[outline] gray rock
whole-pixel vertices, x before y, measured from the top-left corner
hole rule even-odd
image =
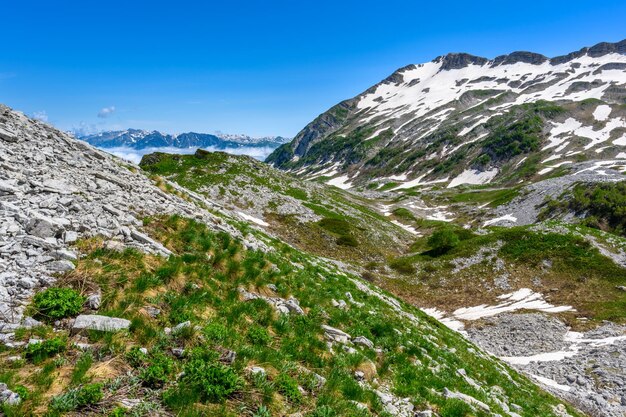
[[[131,323],[129,320],[98,315],[79,315],[75,320],[72,329],[72,333],[77,333],[84,330],[93,330],[111,332],[128,329]]]
[[[54,273],[54,272],[59,273],[67,272],[71,271],[75,269],[75,265],[71,262],[67,260],[60,260],[58,261],[54,261],[47,264],[48,270]]]
[[[344,332],[339,329],[326,325],[321,325],[323,331],[324,329],[325,336],[327,339],[341,343],[347,343],[351,339],[350,335]]]
[[[374,344],[372,341],[367,338],[363,336],[358,336],[352,340],[353,343],[367,348],[372,349],[374,348]]]
[[[63,235],[64,242],[68,244],[70,244],[76,242],[78,239],[78,233],[74,231],[65,231]]]
[[[3,383],[0,383],[0,403],[1,403],[13,406],[13,405],[17,405],[22,401],[18,394],[8,389],[7,385]]]
[[[29,328],[41,326],[44,324],[39,321],[34,319],[35,318],[29,317],[25,317],[23,321],[22,322],[21,327],[25,328]]]
[[[264,368],[257,366],[252,366],[246,369],[252,375],[260,374],[261,375],[266,375],[266,371]]]
[[[98,310],[101,304],[101,294],[97,293],[96,294],[92,294],[87,297],[86,303],[85,303],[88,308],[92,310]]]
[[[155,318],[161,313],[161,310],[157,308],[150,306],[149,306],[144,307],[144,308],[146,312],[150,317]]]
[[[190,321],[186,321],[181,323],[180,323],[177,325],[172,329],[172,333],[175,334],[186,328],[187,328],[191,326],[191,322]]]
[[[236,358],[236,352],[230,350],[226,350],[220,357],[220,361],[229,364],[235,363],[234,362]]]

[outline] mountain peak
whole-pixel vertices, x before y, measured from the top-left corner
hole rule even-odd
[[[466,67],[470,65],[483,65],[489,62],[487,58],[477,56],[466,53],[449,53],[442,56],[437,57],[433,62],[441,63],[441,70],[445,70],[458,69]]]
[[[597,58],[611,53],[626,54],[626,39],[621,41],[613,43],[609,42],[602,42],[590,47],[585,47],[577,51],[551,58],[546,57],[545,55],[529,51],[516,51],[511,53],[498,56],[493,59],[477,56],[467,53],[461,52],[449,53],[435,58],[432,62],[441,63],[441,70],[448,70],[461,69],[471,65],[484,65],[490,63],[492,67],[503,65],[510,65],[518,63],[525,63],[535,65],[540,65],[548,61],[553,65],[557,65],[568,62],[582,56],[587,55],[593,58]],[[395,72],[392,76],[407,69],[409,67],[403,67]]]

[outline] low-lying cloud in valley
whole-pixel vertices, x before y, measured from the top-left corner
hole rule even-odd
[[[157,147],[140,149],[136,149],[128,147],[114,147],[112,148],[100,148],[100,149],[126,160],[138,164],[143,156],[150,153],[159,152],[175,154],[194,154],[199,147],[184,148],[170,147]],[[246,155],[262,161],[266,159],[269,154],[275,149],[271,147],[243,147],[220,149],[214,147],[202,148],[210,152],[220,151],[236,155]]]

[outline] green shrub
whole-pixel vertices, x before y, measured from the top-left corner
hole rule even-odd
[[[21,400],[24,401],[29,399],[30,395],[29,391],[25,386],[21,385],[17,385],[12,388],[12,392],[13,391],[18,394]]]
[[[391,260],[389,263],[389,266],[396,271],[402,274],[410,275],[415,273],[416,269],[413,263],[410,258],[402,257]]]
[[[436,230],[429,238],[427,242],[430,247],[435,254],[442,254],[447,252],[458,245],[460,242],[459,236],[452,230],[447,228]]]
[[[297,404],[302,401],[302,395],[298,387],[297,381],[285,373],[280,373],[277,378],[275,382],[278,390],[289,402]]]
[[[27,345],[24,352],[25,357],[36,364],[65,350],[66,348],[66,340],[63,338],[58,337],[51,339],[36,343],[32,343]]]
[[[573,211],[579,216],[584,216],[583,224],[591,227],[605,230],[619,235],[626,236],[626,181],[611,183],[598,183],[590,184],[586,183],[578,184],[572,190],[565,193],[557,200],[551,200],[547,201],[543,210],[540,214],[540,218],[545,219],[567,211]]]
[[[271,414],[269,410],[266,406],[262,405],[260,405],[257,409],[257,410],[253,415],[253,417],[271,417]]]
[[[326,405],[325,405],[317,407],[314,411],[310,412],[312,413],[307,414],[307,417],[334,417],[337,415],[335,411],[330,407]]]
[[[71,376],[71,384],[76,385],[84,382],[86,373],[90,368],[93,363],[93,355],[89,352],[84,352],[77,361],[74,369]]]
[[[232,368],[216,363],[207,362],[201,359],[193,359],[186,364],[184,368],[185,374],[182,382],[195,390],[199,395],[201,401],[208,402],[221,402],[242,388],[243,384],[241,379]]]
[[[336,243],[339,245],[343,246],[356,247],[358,246],[358,242],[356,238],[354,236],[350,235],[344,235],[346,236],[341,236],[337,239]]]
[[[227,339],[229,335],[229,331],[227,327],[220,323],[212,322],[207,325],[203,328],[204,336],[209,340],[218,343],[220,343]]]
[[[269,345],[271,341],[271,337],[266,329],[259,326],[254,326],[249,329],[247,334],[247,338],[249,342],[255,345],[261,346],[265,346]]]
[[[109,412],[108,417],[125,417],[127,414],[127,410],[122,407],[117,407],[115,408]]]
[[[540,141],[540,136],[543,126],[543,121],[539,116],[535,115],[524,118],[507,126],[499,126],[483,143],[483,152],[488,155],[492,159],[498,160],[511,158],[517,155],[532,152],[538,149]]]
[[[49,288],[34,295],[34,305],[37,311],[37,317],[50,321],[58,320],[67,317],[76,315],[80,312],[85,301],[84,297],[74,290],[70,288]]]
[[[144,385],[153,388],[161,388],[169,379],[169,377],[173,370],[174,364],[172,360],[161,352],[150,355],[150,356],[145,367],[140,372],[139,377]]]
[[[469,405],[462,401],[457,399],[451,399],[446,401],[440,412],[441,417],[464,417],[472,414],[472,409]]]
[[[102,388],[102,384],[88,384],[81,387],[71,390],[66,393],[53,397],[50,403],[50,408],[55,411],[60,412],[67,412],[79,409],[85,406],[95,404],[102,400],[103,396]]]
[[[128,363],[134,368],[138,368],[144,365],[148,357],[148,355],[142,352],[140,347],[135,346],[128,351],[125,356]]]

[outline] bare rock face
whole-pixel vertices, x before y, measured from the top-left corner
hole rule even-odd
[[[72,329],[72,333],[78,333],[84,330],[91,330],[111,332],[128,329],[131,323],[130,320],[98,315],[79,315],[75,320]]]
[[[0,105],[0,332],[9,333],[20,325],[25,304],[39,288],[51,285],[55,280],[55,275],[73,270],[77,255],[68,247],[79,239],[99,235],[123,248],[128,247],[166,256],[171,252],[142,232],[142,217],[146,215],[178,214],[201,221],[216,231],[224,231],[236,237],[242,237],[238,231],[205,209],[158,188],[136,168],[47,125]],[[243,240],[248,247],[265,248],[263,243],[247,236]],[[92,300],[91,308],[96,310],[96,301]]]

